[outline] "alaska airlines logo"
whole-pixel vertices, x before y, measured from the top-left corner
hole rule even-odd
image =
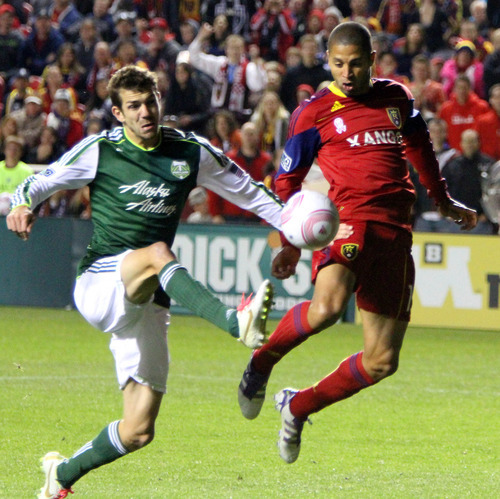
[[[149,181],[141,181],[131,185],[123,185],[119,187],[120,194],[131,193],[129,194],[141,196],[146,199],[135,202],[128,202],[125,209],[127,211],[136,210],[140,212],[163,214],[170,215],[176,212],[176,205],[166,205],[166,199],[170,194],[170,188],[166,188],[164,182],[158,186],[151,186]]]
[[[386,110],[390,120],[397,128],[401,128],[402,121],[400,112],[398,108],[387,108]]]
[[[345,107],[345,105],[341,104],[339,101],[335,101],[334,105],[332,106],[331,111],[332,113],[337,111]]]
[[[354,147],[370,145],[393,144],[401,145],[403,141],[402,133],[398,131],[388,130],[384,131],[366,132],[362,135],[357,134],[351,137],[346,139],[350,144],[351,147]]]

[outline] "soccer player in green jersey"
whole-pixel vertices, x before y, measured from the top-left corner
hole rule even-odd
[[[76,305],[87,321],[102,331],[111,333],[110,348],[114,355],[118,380],[123,393],[124,406],[122,419],[110,424],[68,460],[55,451],[49,453],[41,460],[46,479],[39,498],[65,498],[77,480],[90,471],[149,444],[153,440],[155,422],[166,387],[168,368],[167,328],[169,321],[169,297],[227,331],[252,349],[266,342],[265,324],[272,298],[272,286],[265,280],[252,300],[247,300],[236,310],[227,308],[180,265],[170,249],[188,193],[197,185],[202,185],[241,207],[252,211],[276,227],[280,227],[281,202],[261,184],[255,182],[235,164],[201,137],[160,126],[159,94],[154,73],[130,65],[115,73],[109,83],[114,115],[123,126],[86,138],[41,172],[26,179],[15,192],[7,222],[8,228],[24,239],[28,239],[34,222],[32,209],[57,190],[78,188],[89,184],[94,232],[86,254],[79,266],[74,295]]]

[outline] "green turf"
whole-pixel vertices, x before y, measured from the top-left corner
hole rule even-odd
[[[302,455],[290,466],[280,460],[275,444],[280,421],[269,397],[258,420],[246,421],[239,413],[235,392],[250,352],[231,338],[200,319],[175,316],[170,331],[171,363],[168,392],[157,425],[157,437],[151,446],[89,474],[75,485],[75,497],[100,498],[347,498],[490,498],[499,496],[499,333],[411,328],[407,335],[398,373],[390,379],[312,417],[313,425],[304,427]],[[0,370],[1,390],[0,497],[32,498],[44,479],[38,468],[38,458],[51,449],[69,455],[121,414],[121,396],[116,387],[112,358],[107,348],[107,336],[88,326],[75,311],[0,307]],[[341,360],[362,347],[359,327],[341,324],[311,339],[278,364],[269,383],[269,395],[286,386],[305,387],[332,371]]]

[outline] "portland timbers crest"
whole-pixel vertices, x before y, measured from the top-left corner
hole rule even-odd
[[[387,113],[391,121],[398,129],[401,128],[402,120],[401,121],[401,116],[399,108],[387,108]]]
[[[359,244],[349,243],[347,244],[343,244],[341,247],[341,253],[346,259],[351,261],[355,259],[358,256]]]
[[[171,166],[171,173],[176,177],[180,179],[183,179],[187,177],[190,173],[190,169],[189,164],[185,161],[173,160]]]

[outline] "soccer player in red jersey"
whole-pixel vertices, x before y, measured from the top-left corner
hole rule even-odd
[[[276,180],[276,191],[284,201],[301,188],[301,184],[315,157],[330,185],[329,196],[338,208],[342,222],[352,227],[352,234],[313,254],[313,280],[315,288],[312,300],[300,303],[287,312],[266,345],[255,351],[243,375],[238,392],[240,407],[244,416],[253,420],[259,413],[264,400],[267,381],[273,367],[282,357],[309,337],[336,323],[346,309],[351,295],[355,293],[363,327],[364,349],[341,362],[336,370],[311,387],[301,390],[285,389],[275,395],[276,407],[281,413],[282,423],[278,444],[281,457],[290,464],[298,458],[303,425],[309,415],[378,382],[396,371],[400,351],[409,320],[414,279],[414,265],[411,254],[412,241],[410,215],[415,196],[406,162],[407,158],[418,170],[422,184],[428,189],[443,216],[451,217],[467,231],[477,223],[476,212],[451,199],[441,176],[425,122],[414,108],[412,95],[405,86],[391,80],[371,79],[371,70],[375,57],[369,31],[357,22],[346,22],[337,26],[330,35],[328,46],[328,61],[334,81],[296,109],[291,119],[287,141]],[[283,247],[273,260],[272,274],[283,280],[293,275],[301,252],[283,240]]]

